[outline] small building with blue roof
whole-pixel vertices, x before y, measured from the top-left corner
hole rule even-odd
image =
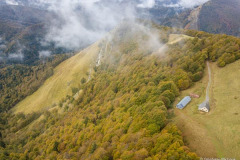
[[[183,98],[176,106],[177,108],[182,109],[188,105],[186,104],[189,104],[191,100],[191,97],[189,96],[187,96]]]

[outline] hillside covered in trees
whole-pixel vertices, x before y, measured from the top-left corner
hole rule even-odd
[[[36,62],[35,65],[14,64],[12,65],[0,65],[0,112],[4,112],[7,111],[27,96],[30,95],[40,87],[46,79],[53,75],[53,68],[57,66],[60,63],[69,57],[68,55],[55,55],[43,61]]]
[[[167,159],[198,159],[198,156],[189,149],[184,143],[181,133],[171,120],[173,114],[170,109],[174,107],[173,103],[181,91],[191,87],[194,83],[202,78],[206,60],[217,62],[218,66],[222,67],[239,59],[240,57],[240,40],[234,37],[223,35],[214,35],[202,32],[188,30],[188,31],[153,25],[124,23],[103,40],[98,42],[99,48],[106,47],[102,54],[101,65],[95,65],[92,78],[88,81],[81,79],[82,86],[73,89],[73,94],[68,96],[45,111],[28,114],[18,113],[1,113],[0,126],[1,131],[0,138],[0,159],[100,159],[104,160],[119,159],[125,160],[132,159],[144,159],[148,160]],[[177,36],[185,35],[187,38],[175,40],[171,42],[168,38],[173,34]]]

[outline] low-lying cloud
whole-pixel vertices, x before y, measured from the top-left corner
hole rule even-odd
[[[50,57],[51,55],[51,51],[39,51],[39,57],[40,59]]]
[[[5,3],[11,5],[19,5],[19,3],[17,1],[13,0],[5,0]]]
[[[2,50],[6,49],[6,45],[4,44],[0,44],[0,50]]]
[[[100,39],[108,32],[116,26],[121,21],[126,18],[130,19],[135,17],[134,10],[132,6],[125,6],[124,8],[120,6],[118,2],[114,3],[99,3],[99,0],[92,0],[88,1],[76,0],[71,1],[67,0],[61,0],[56,3],[51,4],[51,5],[48,9],[53,12],[57,14],[58,16],[57,20],[53,21],[49,28],[50,28],[45,40],[48,42],[55,42],[57,47],[62,47],[75,50],[82,48]]]
[[[58,16],[53,20],[51,22],[48,27],[48,31],[42,44],[51,44],[53,41],[56,47],[61,47],[70,50],[78,50],[85,47],[94,42],[104,37],[106,34],[108,32],[118,25],[119,23],[125,19],[133,20],[138,18],[137,8],[149,9],[154,7],[158,5],[163,6],[170,7],[191,8],[197,5],[203,4],[209,0],[173,0],[136,0],[132,1],[124,0],[24,0],[5,0],[7,4],[22,5],[26,3],[29,5],[39,6],[43,6],[48,10],[54,13]],[[48,56],[48,52],[40,51],[38,56],[41,57]]]
[[[8,60],[21,61],[23,61],[24,57],[24,50],[27,48],[18,41],[16,43],[17,49],[18,47],[17,51],[14,52],[9,54],[8,56]]]
[[[73,50],[77,50],[83,48],[92,43],[102,38],[108,32],[120,23],[124,19],[134,19],[138,16],[136,12],[136,8],[140,8],[149,9],[154,7],[158,5],[168,4],[168,8],[169,7],[191,8],[197,5],[207,2],[209,0],[180,0],[174,3],[170,3],[166,0],[136,0],[131,2],[124,0],[70,0],[53,0],[46,2],[46,0],[38,0],[39,2],[44,3],[48,3],[48,9],[58,15],[57,19],[51,23],[49,31],[45,39],[46,42],[55,42],[57,47],[62,47]]]
[[[18,60],[22,61],[24,57],[23,53],[21,52],[17,52],[19,53],[15,53],[9,54],[8,59],[13,60]]]
[[[155,0],[141,0],[141,3],[137,5],[137,7],[142,8],[153,8],[155,5]]]

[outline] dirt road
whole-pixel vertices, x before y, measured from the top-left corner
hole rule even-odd
[[[209,93],[211,82],[211,70],[209,64],[209,62],[207,62],[208,72],[209,80],[208,81],[208,85],[206,91],[206,101],[209,102]]]

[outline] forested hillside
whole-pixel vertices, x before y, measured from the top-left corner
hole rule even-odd
[[[240,40],[234,37],[223,35],[214,35],[203,32],[173,29],[154,25],[149,28],[149,25],[124,23],[114,31],[105,39],[99,42],[99,49],[103,45],[107,45],[102,55],[101,64],[94,67],[94,73],[92,79],[88,82],[82,81],[83,85],[79,88],[73,90],[73,94],[68,96],[47,110],[42,112],[27,114],[17,113],[19,114],[3,113],[1,115],[0,159],[103,159],[121,159],[125,160],[130,159],[145,159],[149,160],[162,159],[198,159],[197,155],[184,145],[181,133],[171,120],[173,114],[169,109],[173,108],[173,103],[181,91],[191,87],[194,83],[202,78],[206,60],[217,61],[218,65],[222,67],[240,58]],[[168,38],[173,34],[180,37],[186,37],[171,42]]]
[[[1,66],[0,71],[0,112],[8,111],[10,109],[15,105],[22,100],[27,96],[30,95],[40,87],[46,79],[50,77],[53,73],[53,68],[57,66],[60,63],[69,57],[68,55],[56,55],[42,61],[37,62],[36,64],[32,66],[20,64]]]
[[[49,28],[48,28],[51,20],[56,19],[56,15],[54,13],[41,9],[18,5],[0,5],[0,63],[13,64],[23,64],[32,65],[36,62],[41,58],[40,51],[47,51],[52,54],[68,53],[70,51],[63,48],[55,46],[55,44],[53,43],[47,45],[43,45],[44,40]],[[48,55],[44,55],[47,57]]]
[[[240,13],[240,1],[238,0],[227,0],[229,1],[221,0],[212,0],[207,3],[203,5],[202,9],[199,16],[199,28],[200,30],[212,33],[217,33],[221,34],[223,33],[240,37],[240,17],[238,16]]]

